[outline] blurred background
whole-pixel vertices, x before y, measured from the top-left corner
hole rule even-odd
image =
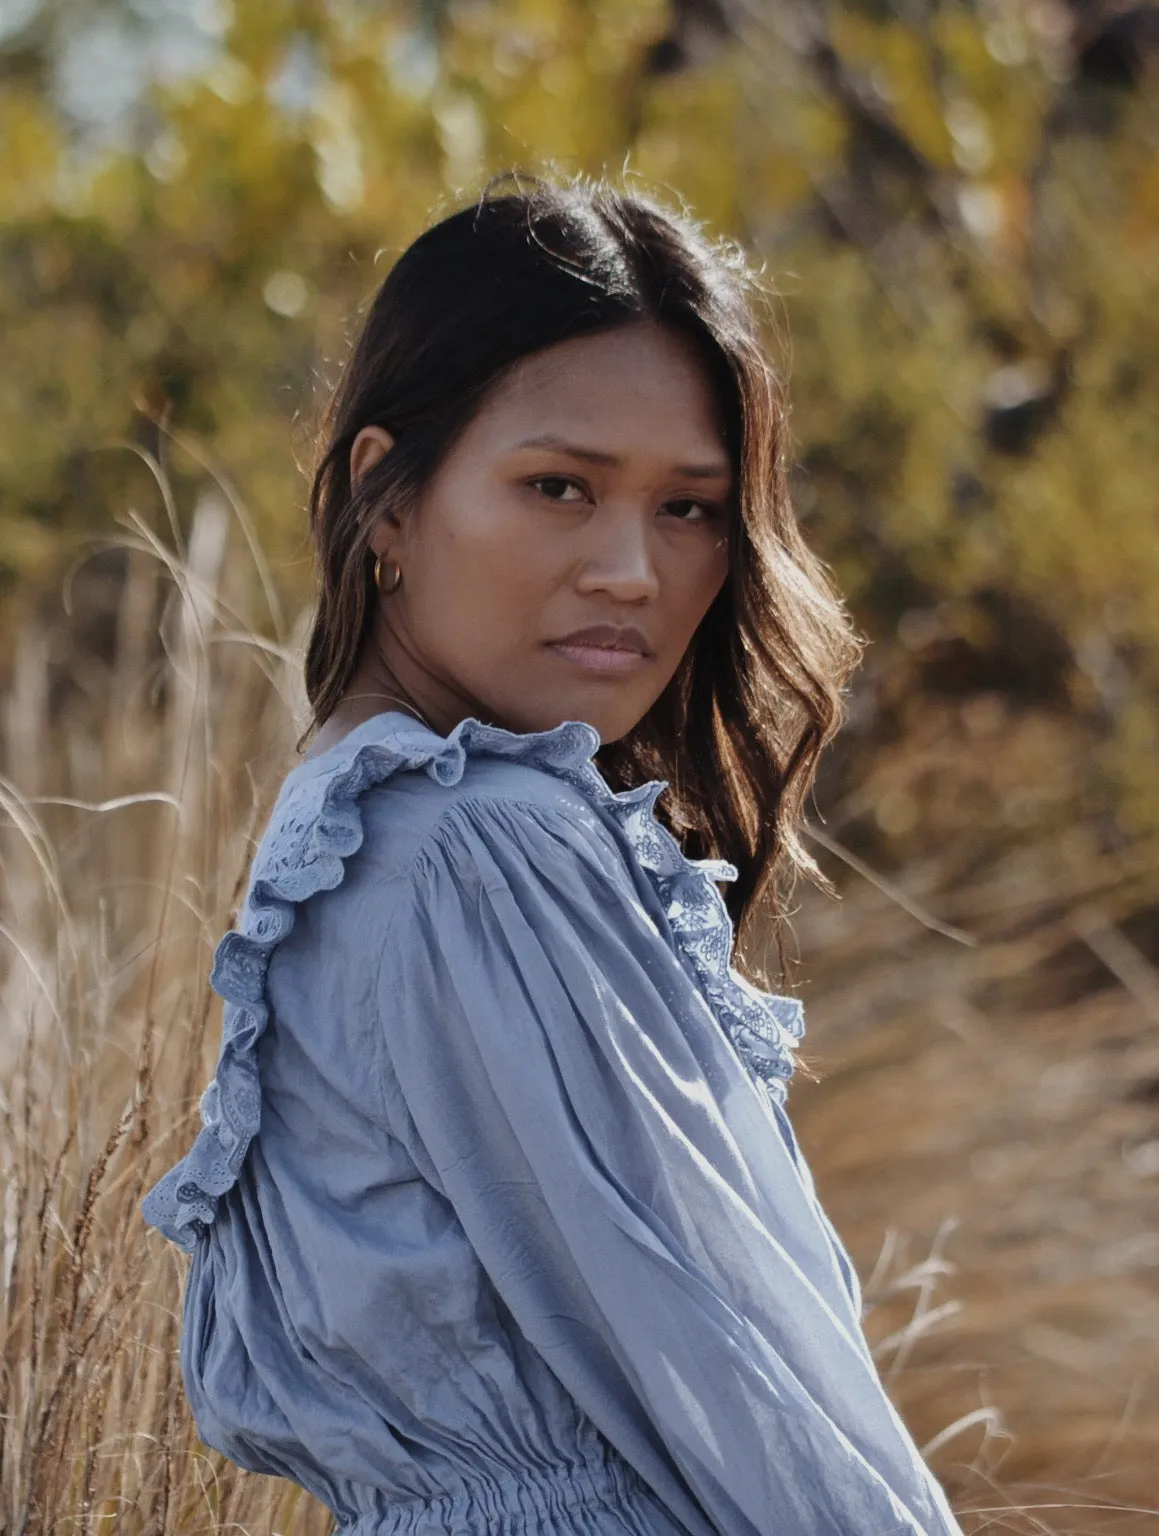
[[[676,203],[764,264],[770,342],[791,377],[797,511],[872,643],[811,811],[811,842],[841,901],[802,888],[794,926],[809,1064],[790,1100],[821,1193],[865,1280],[867,1328],[889,1390],[971,1531],[1154,1533],[1159,1525],[1159,540],[1154,455],[1159,326],[1159,4],[1051,0],[0,0],[0,1310],[0,1527],[21,1532],[325,1531],[324,1512],[286,1485],[243,1474],[196,1442],[175,1370],[183,1257],[139,1223],[139,1194],[191,1141],[221,1022],[207,979],[214,944],[235,916],[248,858],[304,721],[299,670],[313,584],[304,511],[317,420],[362,309],[398,252],[503,168],[606,174]]]

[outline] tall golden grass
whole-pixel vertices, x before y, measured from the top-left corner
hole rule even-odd
[[[290,1483],[248,1475],[198,1443],[183,1396],[177,1360],[184,1256],[140,1221],[140,1196],[191,1141],[218,1047],[220,1012],[207,980],[214,944],[235,919],[249,860],[305,717],[299,676],[306,617],[287,625],[243,504],[221,475],[209,472],[183,539],[166,465],[145,457],[156,477],[161,517],[130,511],[104,554],[89,552],[87,602],[100,597],[102,561],[116,560],[104,643],[88,644],[70,575],[62,613],[27,618],[16,633],[3,719],[0,1085],[0,1338],[0,1527],[15,1536],[52,1532],[171,1536],[230,1531],[309,1536],[329,1530],[329,1515]],[[1073,846],[1001,853],[975,868],[941,850],[897,875],[898,891],[848,870],[840,905],[810,895],[797,922],[819,1081],[794,1085],[795,1118],[822,1193],[866,1278],[867,1326],[889,1388],[952,1495],[967,1531],[1140,1532],[1157,1530],[1154,1340],[1159,1336],[1156,1236],[1143,1222],[1159,1165],[1155,1107],[1139,1086],[1159,1083],[1159,985],[1120,922],[1155,899],[1154,871],[1130,852],[1083,861]],[[1117,987],[1043,1006],[1032,979],[1078,953],[1097,957]],[[967,947],[927,926],[926,907],[981,940]],[[847,806],[817,836],[837,838]]]

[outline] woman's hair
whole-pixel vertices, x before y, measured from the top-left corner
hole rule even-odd
[[[599,748],[594,761],[615,791],[658,777],[670,784],[657,809],[690,858],[727,858],[739,871],[724,897],[736,931],[764,897],[784,969],[781,921],[797,873],[828,886],[800,839],[805,805],[822,749],[843,719],[842,693],[860,646],[819,562],[801,538],[790,502],[786,463],[787,411],[782,384],[762,345],[751,295],[761,291],[736,246],[709,240],[692,220],[649,199],[581,178],[561,183],[519,174],[513,192],[499,190],[510,176],[496,177],[473,203],[428,228],[403,252],[377,291],[322,422],[323,446],[308,505],[322,588],[304,662],[312,720],[301,741],[337,706],[358,661],[376,600],[368,538],[379,517],[416,501],[496,380],[516,361],[558,343],[647,318],[671,327],[696,345],[718,396],[736,483],[727,579],[666,690],[630,733]],[[349,463],[354,437],[371,423],[390,431],[395,445],[351,490]]]

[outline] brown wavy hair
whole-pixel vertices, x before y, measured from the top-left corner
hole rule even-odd
[[[692,218],[646,197],[582,177],[565,181],[508,173],[491,181],[477,200],[429,227],[403,252],[374,295],[325,414],[308,510],[321,587],[305,660],[305,685],[313,716],[298,749],[340,701],[358,660],[376,600],[367,538],[380,515],[415,502],[499,375],[517,360],[553,344],[646,318],[671,326],[695,343],[718,393],[736,484],[728,577],[664,693],[627,736],[599,747],[595,764],[617,792],[656,777],[670,781],[655,810],[692,858],[727,858],[739,873],[723,894],[738,937],[759,906],[774,935],[782,974],[786,966],[781,925],[798,874],[830,888],[801,841],[804,809],[822,750],[842,722],[844,689],[861,645],[821,563],[802,539],[790,501],[787,471],[787,407],[784,387],[762,341],[757,309],[765,297],[758,277],[734,244],[710,239]],[[395,445],[352,490],[348,465],[355,436],[370,423],[390,430]],[[746,967],[765,986],[762,968]]]

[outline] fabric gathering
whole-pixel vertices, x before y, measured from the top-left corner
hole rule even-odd
[[[189,1255],[179,1364],[200,1439],[248,1469],[292,1479],[328,1506],[345,1536],[961,1536],[944,1494],[888,1398],[865,1339],[855,1268],[820,1203],[784,1106],[803,1009],[748,983],[731,964],[733,928],[716,883],[737,878],[727,862],[689,859],[653,811],[664,780],[615,794],[593,762],[600,735],[581,720],[525,735],[465,718],[445,737],[402,712],[381,713],[287,774],[256,852],[236,927],[219,942],[210,981],[224,1002],[222,1044],[193,1147],[145,1196],[143,1217]]]

